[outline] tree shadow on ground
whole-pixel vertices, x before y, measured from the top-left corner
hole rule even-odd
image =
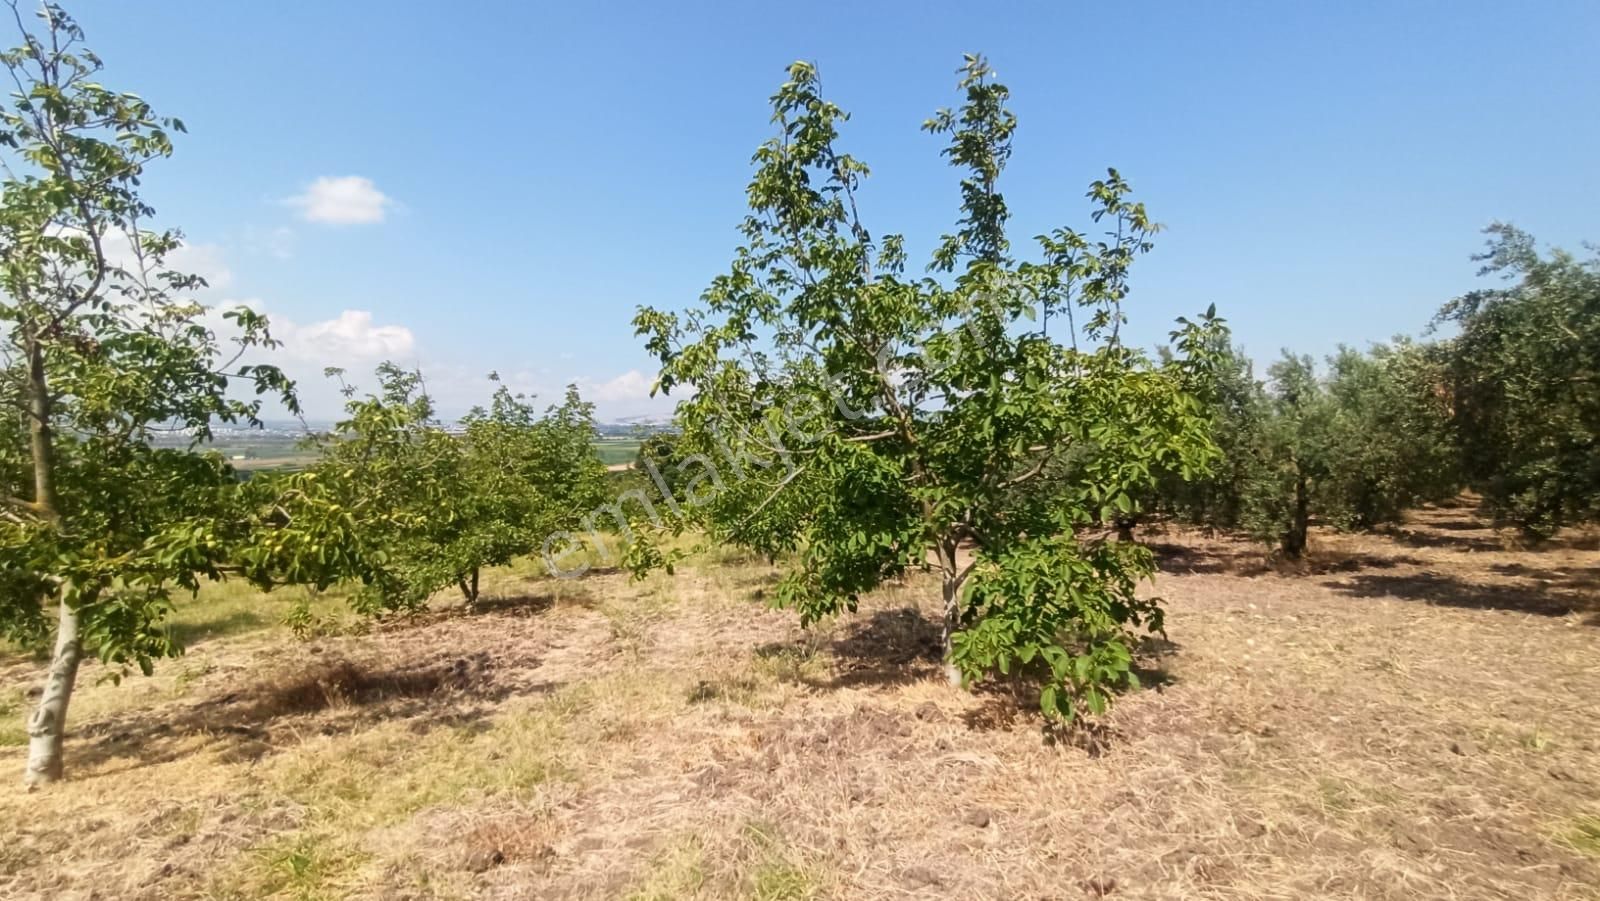
[[[1587,625],[1600,625],[1600,614],[1593,600],[1550,591],[1548,587],[1469,582],[1434,572],[1400,575],[1362,574],[1344,580],[1327,582],[1329,588],[1356,597],[1390,597],[1442,606],[1483,610],[1498,610],[1556,617],[1588,613]]]
[[[1241,542],[1214,542],[1202,547],[1173,543],[1147,542],[1148,546],[1156,556],[1158,570],[1169,575],[1200,574],[1226,574],[1250,577],[1276,573],[1282,575],[1318,575],[1337,572],[1355,572],[1371,569],[1390,569],[1404,565],[1421,565],[1422,561],[1410,556],[1312,549],[1303,560],[1295,561],[1274,560],[1258,546]]]
[[[852,622],[829,645],[835,661],[833,675],[817,684],[827,688],[898,685],[919,681],[940,673],[942,653],[940,625],[930,620],[917,608],[907,608],[874,611],[867,619]]]
[[[1495,531],[1477,526],[1463,527],[1458,523],[1434,524],[1427,529],[1394,528],[1381,533],[1400,544],[1416,548],[1470,551],[1496,551],[1504,549],[1505,543]]]
[[[998,677],[988,679],[974,686],[972,693],[979,703],[962,714],[963,721],[972,731],[1010,730],[1018,721],[1027,720],[1038,723],[1047,742],[1078,748],[1097,758],[1110,749],[1124,735],[1104,718],[1082,715],[1068,724],[1045,720],[1040,708],[1041,686],[1039,681],[1019,675],[1010,678]],[[1135,648],[1133,673],[1137,679],[1136,686],[1116,689],[1114,704],[1141,691],[1163,691],[1178,680],[1166,667],[1166,660],[1181,650],[1180,645],[1161,635],[1146,635]]]
[[[1551,567],[1532,567],[1517,563],[1493,564],[1490,569],[1498,574],[1529,579],[1542,583],[1545,588],[1564,589],[1594,592],[1600,588],[1600,567],[1585,567],[1581,566],[1557,568]]]
[[[986,682],[973,688],[973,694],[978,703],[962,713],[961,719],[969,730],[977,732],[1010,731],[1020,722],[1032,723],[1038,727],[1044,741],[1052,745],[1077,748],[1098,759],[1126,735],[1103,717],[1081,715],[1068,722],[1046,719],[1040,708],[1040,691],[1038,685],[1012,680]]]
[[[1358,552],[1339,553],[1313,549],[1301,562],[1284,568],[1296,575],[1318,575],[1392,569],[1402,566],[1424,566],[1424,561],[1406,555],[1396,556]]]
[[[471,606],[458,602],[447,605],[385,615],[379,618],[362,622],[358,627],[380,633],[390,633],[423,628],[448,621],[484,617],[503,617],[522,618],[538,616],[548,611],[559,602],[586,607],[591,606],[594,600],[588,594],[565,596],[550,594],[490,594],[486,592]]]
[[[1452,532],[1494,532],[1493,527],[1478,519],[1445,519],[1432,517],[1422,521],[1428,529]]]
[[[555,596],[550,594],[513,594],[509,595],[482,596],[472,608],[462,608],[462,612],[468,615],[504,614],[523,616],[531,616],[545,612],[553,606],[557,600]]]
[[[1560,549],[1584,551],[1591,551],[1600,550],[1600,532],[1589,532],[1563,535],[1550,539],[1546,544],[1553,549]]]
[[[391,621],[393,628],[409,628],[457,618],[487,616],[502,616],[525,617],[538,615],[548,611],[559,599],[553,594],[514,593],[501,595],[484,593],[480,595],[476,603],[470,606],[462,604],[424,610],[411,615],[398,617]],[[586,603],[589,599],[586,594],[580,597],[568,597],[563,600],[575,603]]]
[[[308,734],[342,735],[368,728],[378,721],[404,721],[414,733],[424,734],[437,728],[485,728],[496,703],[514,693],[546,693],[555,685],[525,686],[495,679],[490,654],[481,652],[463,656],[440,654],[428,660],[399,663],[352,659],[333,653],[292,670],[274,674],[244,688],[175,708],[135,711],[92,723],[74,732],[73,765],[90,766],[115,760],[127,760],[124,766],[96,773],[102,776],[192,756],[196,738],[229,761],[254,761],[300,741]]]
[[[1264,574],[1271,571],[1264,554],[1254,548],[1212,544],[1204,547],[1165,542],[1144,542],[1155,556],[1158,570],[1168,574],[1221,574],[1254,575]]]
[[[169,622],[166,627],[169,635],[182,647],[191,648],[215,639],[230,637],[243,632],[270,627],[276,624],[275,618],[260,610],[238,610],[219,618],[196,622]]]
[[[768,601],[777,585],[781,582],[782,574],[774,568],[743,574],[731,579],[731,588],[751,601],[760,602]]]
[[[1162,635],[1147,635],[1139,641],[1134,653],[1133,672],[1137,678],[1141,689],[1163,690],[1177,681],[1176,677],[1167,667],[1167,659],[1176,655],[1181,649],[1181,645]]]

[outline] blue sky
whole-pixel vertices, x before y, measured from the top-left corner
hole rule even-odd
[[[1085,185],[1114,164],[1168,230],[1134,272],[1133,334],[1154,342],[1177,316],[1216,303],[1253,356],[1275,356],[1282,346],[1316,354],[1422,329],[1440,302],[1473,286],[1480,228],[1496,218],[1516,222],[1550,245],[1600,240],[1600,3],[1584,2],[873,4],[453,4],[79,0],[72,8],[110,69],[104,80],[185,119],[191,132],[146,182],[165,223],[187,231],[193,265],[216,276],[212,300],[250,300],[284,324],[286,365],[305,380],[312,415],[333,415],[338,403],[316,374],[329,363],[365,370],[383,356],[424,366],[447,411],[482,397],[490,368],[545,396],[577,379],[609,418],[662,409],[642,399],[653,371],[628,323],[636,304],[686,306],[732,257],[751,151],[769,135],[766,102],[793,58],[816,60],[828,94],[853,114],[842,144],[873,167],[863,210],[874,233],[903,232],[919,256],[955,218],[956,178],[919,125],[935,107],[953,104],[962,52],[985,52],[1012,90],[1021,126],[1004,187],[1019,239],[1061,224],[1088,227]]]

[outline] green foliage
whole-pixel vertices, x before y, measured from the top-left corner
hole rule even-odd
[[[1299,557],[1306,549],[1314,492],[1324,485],[1331,470],[1333,443],[1330,426],[1333,410],[1324,387],[1316,375],[1312,358],[1287,354],[1267,369],[1270,385],[1252,468],[1246,476],[1242,501],[1244,528],[1260,539],[1277,542],[1286,556]]]
[[[19,88],[0,111],[0,147],[5,167],[0,199],[0,406],[0,623],[12,637],[38,643],[46,634],[45,604],[63,604],[87,648],[108,662],[149,670],[153,659],[178,650],[163,624],[175,590],[194,591],[202,580],[222,577],[244,532],[233,473],[217,457],[152,446],[154,435],[178,431],[202,442],[217,423],[256,423],[263,397],[274,397],[295,409],[291,385],[271,366],[238,363],[244,353],[274,346],[263,317],[243,307],[225,314],[227,337],[220,336],[192,296],[205,282],[168,266],[167,257],[182,244],[179,232],[151,230],[154,212],[139,192],[147,164],[170,155],[181,121],[157,115],[144,99],[99,85],[100,59],[81,47],[83,33],[59,6],[45,5],[43,35],[24,32],[24,45],[0,55]],[[239,383],[255,395],[247,401],[229,391]]]
[[[1211,364],[1215,317],[1180,324],[1178,353],[1160,364],[1119,342],[1131,262],[1150,248],[1156,227],[1115,169],[1089,189],[1099,237],[1063,228],[1037,238],[1038,260],[1013,261],[998,179],[1010,155],[1016,120],[1005,106],[1009,93],[981,57],[968,57],[961,72],[962,108],[938,113],[924,127],[950,139],[944,154],[963,171],[959,227],[937,245],[928,277],[909,276],[900,235],[872,236],[859,215],[857,193],[868,167],[835,147],[846,114],[822,96],[815,68],[796,62],[772,102],[778,135],[757,149],[741,246],[728,273],[715,279],[697,307],[681,314],[641,308],[635,325],[661,363],[660,389],[689,392],[677,409],[675,512],[709,530],[714,539],[794,559],[775,596],[810,621],[853,607],[860,594],[912,568],[932,568],[942,576],[948,658],[966,680],[1022,672],[1041,680],[1051,716],[1101,709],[1110,689],[1128,682],[1134,627],[1160,628],[1159,609],[1133,590],[1152,571],[1148,554],[1073,535],[1086,524],[1129,509],[1161,471],[1195,472],[1211,462],[1203,412],[1188,384]],[[1017,498],[1062,459],[1073,463],[1050,504],[1021,504]],[[1050,317],[1083,318],[1066,345],[1047,334]]]
[[[1231,346],[1227,332],[1219,330],[1212,351],[1216,362],[1209,373],[1209,381],[1195,389],[1204,399],[1209,418],[1209,434],[1219,453],[1209,471],[1184,478],[1182,473],[1164,473],[1150,506],[1164,506],[1180,517],[1211,529],[1236,529],[1244,522],[1246,488],[1257,469],[1267,411],[1265,394],[1255,377],[1252,361],[1240,350]]]
[[[1375,346],[1367,355],[1344,347],[1329,360],[1328,400],[1332,407],[1328,476],[1321,488],[1323,501],[1319,513],[1332,524],[1344,529],[1364,529],[1399,521],[1405,508],[1454,495],[1461,485],[1457,474],[1455,437],[1443,388],[1445,371],[1434,349],[1399,339],[1394,344]]]
[[[480,570],[538,551],[549,534],[576,527],[604,496],[605,472],[594,451],[592,409],[570,387],[563,402],[540,415],[526,398],[498,385],[489,406],[472,409],[454,432],[437,420],[420,375],[386,363],[377,368],[379,392],[347,401],[348,417],[325,442],[319,463],[307,471],[278,479],[256,478],[250,485],[269,525],[248,555],[250,575],[260,583],[301,582],[324,587],[339,581],[359,581],[364,587],[353,596],[357,608],[369,613],[414,608],[445,587],[457,587],[468,604],[478,601]]]
[[[641,442],[634,463],[634,469],[644,471],[664,497],[681,499],[687,482],[684,472],[685,455],[678,435],[671,432],[655,432],[645,437]]]
[[[962,614],[963,629],[952,636],[952,656],[984,670],[1034,674],[1042,683],[1040,705],[1045,714],[1070,719],[1079,705],[1098,715],[1106,710],[1110,689],[1137,686],[1127,634],[1128,626],[1142,626],[1161,633],[1164,619],[1158,599],[1137,597],[1138,582],[1154,573],[1153,557],[1147,548],[1130,542],[1096,541],[1083,545],[1067,534],[1014,545],[1003,557],[987,558],[981,563]]]
[[[1508,287],[1473,292],[1447,303],[1437,320],[1458,326],[1460,334],[1444,344],[1448,357],[1448,386],[1454,403],[1464,471],[1497,519],[1518,525],[1531,536],[1546,537],[1564,524],[1595,520],[1600,514],[1600,464],[1594,448],[1600,441],[1600,254],[1581,261],[1560,250],[1541,257],[1531,236],[1505,224],[1490,227],[1491,240],[1483,271],[1517,281]]]
[[[1287,556],[1298,557],[1306,549],[1307,531],[1313,519],[1341,529],[1368,529],[1398,520],[1406,508],[1453,494],[1459,485],[1454,464],[1455,446],[1437,352],[1402,340],[1364,354],[1345,347],[1329,360],[1329,375],[1319,376],[1311,359],[1287,354],[1268,369],[1269,384],[1264,388],[1233,378],[1224,378],[1213,427],[1217,441],[1228,451],[1224,466],[1200,486],[1206,507],[1198,508],[1220,525],[1238,524],[1257,537],[1276,543]]]

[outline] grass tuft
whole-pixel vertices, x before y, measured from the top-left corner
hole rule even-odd
[[[1577,850],[1590,855],[1600,856],[1600,815],[1583,815],[1575,818],[1566,836],[1567,843]]]
[[[672,901],[696,895],[705,887],[707,880],[704,846],[698,837],[689,837],[676,842],[654,857],[644,874],[624,897],[629,901]]]

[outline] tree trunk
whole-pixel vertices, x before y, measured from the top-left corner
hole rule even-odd
[[[59,624],[56,645],[40,701],[30,718],[27,729],[30,739],[24,781],[29,787],[60,781],[63,775],[63,742],[67,712],[82,654],[78,615],[63,598],[60,602]]]
[[[480,570],[476,566],[470,573],[470,578],[466,575],[459,575],[457,581],[466,605],[470,607],[475,606],[479,598],[479,580]]]
[[[1285,555],[1291,559],[1300,559],[1307,547],[1309,520],[1309,496],[1307,482],[1305,476],[1298,476],[1295,485],[1295,504],[1289,530],[1285,534],[1282,545]]]
[[[960,572],[957,560],[957,543],[954,539],[942,538],[934,543],[934,550],[942,577],[942,616],[940,644],[946,677],[950,684],[959,686],[962,681],[960,672],[951,659],[953,634],[958,630],[960,623],[959,597],[960,593]]]
[[[55,462],[51,421],[52,413],[42,345],[35,339],[30,339],[28,343],[29,373],[27,390],[31,459],[35,484],[34,501],[36,513],[53,526],[59,526],[60,513],[54,489],[54,468]]]
[[[959,594],[954,572],[948,571],[944,574],[942,585],[943,615],[941,629],[941,648],[943,656],[945,675],[951,685],[959,686],[962,681],[960,672],[951,659],[951,638],[959,626]]]
[[[59,589],[59,622],[56,644],[41,698],[28,723],[30,739],[24,782],[30,786],[58,781],[63,775],[63,739],[67,712],[82,654],[78,612],[69,605],[65,587]],[[27,345],[29,363],[28,390],[31,454],[35,480],[34,503],[36,513],[54,528],[60,527],[60,512],[54,489],[54,453],[51,423],[51,400],[48,390],[43,349],[37,338],[30,338]]]
[[[960,572],[955,565],[955,540],[947,538],[940,538],[933,542],[933,556],[939,563],[939,573],[942,577],[939,598],[944,606],[944,615],[939,626],[939,650],[944,660],[944,677],[950,680],[950,685],[961,685],[962,674],[950,657],[950,635],[954,635],[962,621]]]

